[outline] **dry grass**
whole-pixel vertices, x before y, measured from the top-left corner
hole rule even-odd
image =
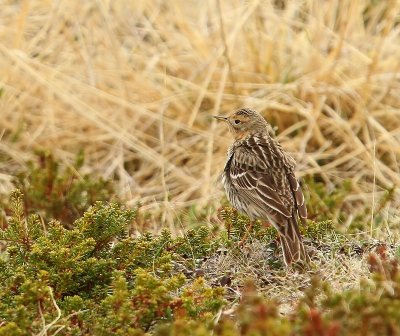
[[[250,279],[266,297],[277,299],[281,304],[280,309],[283,314],[292,311],[299,299],[304,296],[304,290],[310,287],[314,277],[326,282],[336,293],[352,288],[360,288],[360,279],[371,277],[367,259],[369,253],[376,253],[380,243],[372,241],[361,248],[355,241],[342,242],[330,236],[330,241],[325,243],[316,243],[306,239],[305,243],[308,251],[312,257],[311,267],[304,270],[293,268],[281,268],[271,267],[270,262],[275,251],[259,241],[255,240],[248,242],[242,249],[234,249],[228,252],[222,250],[218,251],[202,265],[201,271],[209,282],[214,285],[225,285],[227,289],[227,297],[232,302],[239,302],[245,285]],[[385,246],[386,255],[393,259],[396,250],[395,246]],[[282,260],[282,255],[275,255],[276,260]],[[343,251],[346,246],[347,253]]]
[[[400,155],[400,50],[399,1],[321,1],[317,0],[289,1],[83,1],[3,0],[0,15],[0,140],[0,193],[9,190],[12,175],[31,158],[33,148],[50,148],[67,165],[71,164],[77,151],[84,148],[87,160],[86,169],[117,181],[121,195],[132,202],[140,199],[149,208],[161,210],[166,223],[175,228],[173,220],[177,211],[194,204],[217,204],[223,194],[216,180],[225,158],[225,152],[230,140],[226,130],[211,120],[210,115],[227,113],[244,105],[259,110],[276,126],[282,143],[297,158],[300,175],[318,174],[330,188],[350,178],[355,186],[347,201],[356,209],[376,204],[384,189],[400,185],[399,163]],[[387,221],[398,215],[396,199],[386,205],[384,212]]]

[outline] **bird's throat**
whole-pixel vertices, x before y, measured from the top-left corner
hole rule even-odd
[[[250,135],[250,132],[248,131],[236,131],[235,130],[234,135],[235,140],[242,140],[246,138],[246,137]]]
[[[249,133],[250,132],[240,131],[242,132],[238,131],[240,132],[236,131],[234,135],[235,135],[235,140],[243,140]]]

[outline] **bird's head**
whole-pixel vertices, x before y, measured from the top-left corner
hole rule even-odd
[[[234,112],[233,114],[227,117],[221,116],[214,116],[217,120],[221,120],[227,123],[231,132],[234,136],[237,141],[244,138],[251,134],[263,132],[270,134],[273,132],[271,127],[266,121],[259,113],[254,110],[246,108],[244,108]]]

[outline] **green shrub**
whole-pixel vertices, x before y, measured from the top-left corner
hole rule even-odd
[[[23,198],[24,210],[26,214],[31,214],[35,213],[40,215],[46,223],[52,219],[58,220],[65,226],[69,227],[77,218],[81,217],[88,207],[98,201],[109,201],[115,193],[111,182],[88,174],[81,174],[78,172],[84,162],[84,158],[81,152],[77,157],[74,167],[61,167],[52,154],[42,151],[38,153],[38,158],[37,162],[29,162],[27,169],[17,174],[14,180],[15,187],[22,192]],[[4,201],[0,202],[0,207],[4,208],[9,214],[11,205]]]
[[[250,237],[260,240],[264,242],[268,243],[277,238],[277,234],[275,229],[268,223],[263,223],[258,220],[253,222],[246,216],[240,213],[232,207],[228,206],[223,206],[219,211],[219,217],[223,220],[226,231],[227,236],[226,237],[228,241],[234,242],[238,242]]]
[[[200,277],[189,281],[182,272],[173,272],[174,262],[193,267],[193,259],[213,249],[209,232],[205,227],[189,233],[186,237],[174,238],[165,230],[159,237],[148,234],[135,238],[126,236],[129,224],[136,216],[136,210],[124,209],[117,205],[98,202],[91,207],[76,221],[70,230],[54,220],[43,226],[37,215],[25,217],[22,192],[16,191],[11,194],[10,204],[13,213],[5,230],[0,231],[0,240],[7,243],[7,249],[0,260],[0,335],[26,335],[41,333],[54,334],[60,327],[59,334],[70,335],[90,334],[101,335],[140,335],[152,329],[158,323],[170,321],[178,317],[210,323],[213,316],[224,304],[224,290],[220,288],[211,288]]]
[[[127,235],[130,224],[137,217],[137,209],[126,209],[115,203],[96,202],[67,228],[55,219],[45,223],[37,214],[26,214],[25,202],[31,203],[30,197],[15,190],[7,203],[11,212],[4,229],[0,231],[0,240],[6,244],[6,250],[0,254],[0,335],[147,335],[189,335],[254,336],[261,335],[396,335],[400,333],[400,277],[398,261],[388,257],[383,244],[368,260],[371,276],[367,279],[361,279],[359,288],[336,291],[327,283],[315,277],[308,288],[303,290],[303,296],[289,313],[282,315],[280,302],[272,298],[266,299],[250,281],[243,289],[240,303],[228,295],[224,288],[212,286],[203,278],[199,276],[203,262],[219,253],[221,249],[231,254],[240,253],[237,242],[244,240],[257,240],[278,250],[275,229],[258,221],[253,223],[229,207],[223,207],[219,214],[226,229],[198,227],[174,238],[168,230],[164,230],[158,235],[147,233],[134,237]],[[331,221],[311,222],[305,227],[301,227],[303,234],[317,249],[320,245],[338,252],[347,248],[351,242],[345,235],[335,233]]]
[[[345,202],[347,196],[352,192],[354,192],[354,188],[350,180],[344,180],[341,185],[336,185],[332,188],[328,188],[325,182],[321,181],[315,176],[304,178],[304,191],[307,207],[309,220],[316,221],[333,221],[338,229],[342,229],[341,224],[347,221],[349,216],[355,217],[351,220],[350,227],[346,228],[346,233],[364,233],[364,237],[367,237],[364,232],[368,232],[372,225],[373,229],[382,228],[385,233],[387,232],[387,222],[385,225],[384,217],[382,213],[388,203],[394,199],[396,189],[394,186],[385,190],[381,197],[376,200],[373,211],[374,217],[371,224],[371,215],[372,211],[371,207],[365,205],[361,206],[355,202]],[[397,232],[397,226],[392,228]]]
[[[331,220],[339,214],[339,217],[346,213],[343,208],[344,200],[348,193],[353,189],[350,181],[345,180],[342,185],[338,185],[333,188],[327,188],[326,183],[318,180],[314,177],[308,177],[304,179],[303,187],[308,211],[308,218],[315,221],[320,221]]]

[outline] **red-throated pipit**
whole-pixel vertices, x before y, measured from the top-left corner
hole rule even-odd
[[[286,154],[279,143],[272,137],[273,133],[272,128],[258,112],[245,108],[237,111],[228,117],[215,116],[215,118],[226,122],[235,139],[228,151],[227,163],[222,174],[222,180],[228,199],[237,210],[245,214],[253,220],[258,219],[266,219],[277,229],[281,242],[285,264],[289,265],[293,262],[301,261],[308,262],[308,256],[304,248],[297,220],[298,216],[305,223],[307,215],[307,211],[302,191],[294,172],[296,163],[293,158]]]

